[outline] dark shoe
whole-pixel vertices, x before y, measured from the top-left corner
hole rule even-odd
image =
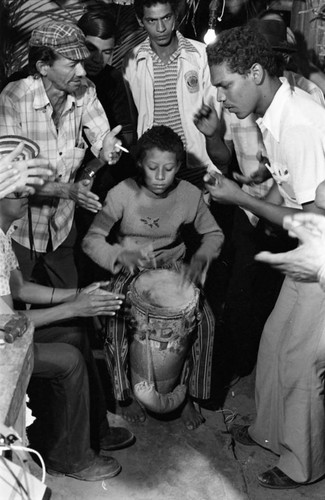
[[[127,429],[122,427],[110,427],[104,437],[100,439],[100,455],[106,456],[108,452],[115,450],[121,449],[129,446],[133,444],[135,440],[134,434]]]
[[[249,425],[233,425],[230,430],[231,435],[232,435],[236,442],[237,442],[246,446],[253,446],[258,445],[250,436],[248,432]]]
[[[260,485],[267,488],[278,489],[293,489],[303,485],[305,483],[298,483],[293,480],[289,477],[277,467],[273,467],[267,471],[258,475],[257,478]]]
[[[76,472],[67,473],[56,471],[52,469],[47,469],[48,474],[58,477],[65,476],[74,478],[79,480],[88,481],[98,481],[108,479],[113,477],[117,475],[121,470],[121,466],[114,458],[110,457],[104,458],[97,456],[91,461],[88,467],[85,468],[80,471]]]

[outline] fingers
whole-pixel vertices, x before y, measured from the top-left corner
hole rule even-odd
[[[303,212],[292,215],[294,216],[285,216],[283,220],[283,227],[288,230],[290,235],[297,237],[303,241],[309,238],[311,234],[321,237],[325,237],[325,217],[321,215],[307,212]]]
[[[5,161],[7,164],[15,160],[15,158],[21,154],[24,148],[24,144],[26,144],[22,141],[23,142],[20,142],[12,152],[8,153],[5,157],[1,159],[1,161]]]
[[[263,262],[272,265],[283,265],[289,256],[285,253],[272,254],[272,253],[267,251],[263,251],[255,255],[255,260],[259,262]],[[289,251],[288,254],[290,253]]]
[[[20,176],[19,172],[11,167],[6,166],[4,171],[0,173],[0,197],[2,198],[13,192],[17,187]]]
[[[112,129],[109,133],[112,137],[116,137],[121,131],[122,129],[122,125],[118,125]]]

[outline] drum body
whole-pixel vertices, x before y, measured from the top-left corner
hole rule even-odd
[[[173,270],[159,269],[155,270],[142,271],[131,283],[128,298],[131,305],[131,314],[134,325],[132,336],[130,340],[130,365],[131,379],[133,387],[140,382],[145,381],[154,383],[156,390],[160,393],[165,394],[173,390],[178,382],[191,342],[191,334],[196,327],[199,291],[191,282],[182,280],[180,274]]]

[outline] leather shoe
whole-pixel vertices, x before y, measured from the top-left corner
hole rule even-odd
[[[100,440],[100,455],[106,456],[108,452],[121,449],[129,446],[133,444],[135,440],[134,434],[127,429],[122,427],[109,427],[109,428],[105,435]]]
[[[70,477],[74,478],[78,480],[89,481],[98,481],[108,479],[113,477],[117,475],[121,470],[121,466],[114,458],[110,457],[104,458],[97,456],[95,456],[89,464],[88,466],[79,471],[75,472],[67,473],[58,471],[48,468],[47,473],[53,476],[59,477],[64,476]]]
[[[231,435],[232,435],[236,442],[237,442],[246,446],[256,446],[257,444],[251,437],[248,432],[249,425],[233,425],[230,430]]]
[[[299,487],[304,483],[298,483],[293,480],[277,467],[273,467],[267,471],[258,475],[257,478],[260,485],[267,488],[278,489],[293,489]]]

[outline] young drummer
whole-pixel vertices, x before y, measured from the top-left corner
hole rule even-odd
[[[83,242],[83,249],[95,262],[115,275],[113,282],[114,291],[121,293],[126,292],[136,273],[144,268],[178,268],[185,256],[186,248],[183,236],[184,227],[192,227],[201,240],[189,263],[187,274],[194,282],[198,282],[212,260],[218,257],[224,238],[221,230],[216,223],[204,201],[199,189],[187,182],[176,178],[184,153],[183,143],[178,135],[168,127],[161,125],[152,127],[138,141],[136,152],[136,160],[138,168],[138,177],[125,180],[110,190],[106,198],[103,209],[96,217]],[[191,398],[206,399],[210,397],[212,356],[214,332],[214,317],[206,301],[201,299],[202,321],[198,328],[197,337],[192,348],[192,372],[188,383],[189,397],[183,409],[182,417],[187,428],[194,429],[202,423],[203,417],[195,410]],[[107,363],[114,382],[115,397],[119,401],[124,418],[130,421],[145,421],[144,411],[133,398],[127,374],[127,362],[128,347],[127,330],[124,314],[119,314],[116,318],[115,325],[108,330],[105,345]],[[107,242],[107,237],[118,223],[117,243],[113,244]]]

